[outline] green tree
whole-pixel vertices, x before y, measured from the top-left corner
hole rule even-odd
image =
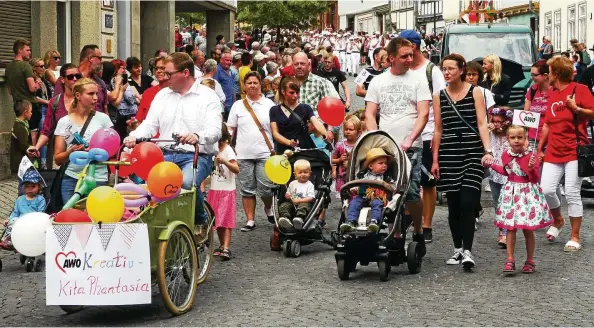
[[[238,21],[250,24],[255,27],[260,27],[265,25],[271,28],[309,28],[316,23],[318,15],[327,11],[329,3],[328,1],[304,0],[293,0],[277,1],[273,0],[267,1],[238,0]]]
[[[204,25],[206,22],[206,18],[205,13],[199,12],[195,12],[191,13],[177,13],[175,19],[176,25],[177,23],[180,27],[192,26],[190,25],[197,24]]]

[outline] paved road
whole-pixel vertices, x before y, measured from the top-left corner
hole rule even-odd
[[[563,243],[568,240],[569,228],[562,231],[559,243],[547,243],[542,230],[537,233],[537,273],[531,275],[503,276],[501,272],[506,253],[495,245],[496,232],[491,222],[494,212],[487,193],[483,194],[485,211],[476,236],[474,248],[477,266],[472,273],[464,273],[461,267],[444,265],[453,248],[449,233],[445,207],[438,207],[435,215],[434,242],[429,245],[421,273],[410,276],[405,266],[394,268],[388,282],[380,282],[376,266],[358,267],[349,281],[340,281],[337,276],[333,250],[326,245],[316,244],[304,247],[300,258],[285,258],[282,254],[270,251],[268,243],[272,226],[264,219],[262,206],[258,205],[257,229],[248,233],[238,231],[246,217],[239,215],[232,246],[234,257],[230,262],[216,262],[206,283],[199,288],[193,309],[184,316],[172,318],[162,305],[159,294],[155,292],[153,305],[91,308],[72,315],[66,315],[57,307],[45,307],[44,273],[26,273],[13,254],[1,253],[5,269],[0,275],[0,319],[5,326],[228,326],[463,326],[594,326],[593,302],[594,296],[594,279],[591,268],[594,258],[590,247],[593,237],[594,200],[585,200],[585,220],[582,227],[584,251],[572,254],[562,253]],[[15,182],[0,182],[0,214],[5,215],[10,198],[14,197]],[[336,224],[339,203],[333,200],[328,213],[330,224]],[[520,239],[517,252],[518,265],[524,262],[525,253]],[[238,214],[243,212],[238,204]]]

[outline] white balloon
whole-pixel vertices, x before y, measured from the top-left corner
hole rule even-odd
[[[11,234],[12,243],[16,250],[21,254],[30,257],[40,256],[45,253],[46,235],[47,230],[51,227],[50,215],[40,212],[32,212],[24,215],[18,218],[14,224]]]

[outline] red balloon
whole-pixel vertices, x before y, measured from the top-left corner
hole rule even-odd
[[[340,98],[327,96],[320,100],[317,107],[318,113],[321,119],[326,123],[331,126],[340,126],[344,120],[345,114],[345,107]]]
[[[75,209],[67,209],[59,212],[54,219],[54,222],[61,223],[70,223],[93,222],[87,213],[81,210]]]
[[[120,165],[118,169],[118,173],[119,177],[124,178],[125,178],[134,173],[132,169],[131,165],[126,166],[122,165]],[[131,153],[122,152],[120,157],[120,161],[126,162],[130,162]],[[110,164],[109,168],[111,173],[115,175],[115,166]],[[113,159],[109,159],[115,161],[118,160],[115,158]]]
[[[133,149],[130,156],[131,168],[132,172],[134,173],[142,179],[147,181],[149,174],[150,170],[157,164],[164,161],[164,156],[161,150],[158,146],[153,143],[147,142],[143,142],[143,143],[136,145]]]

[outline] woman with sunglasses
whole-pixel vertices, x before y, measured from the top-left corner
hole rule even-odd
[[[544,122],[544,117],[551,94],[553,90],[550,84],[548,75],[549,71],[549,67],[543,58],[532,65],[531,72],[531,78],[534,83],[526,92],[525,99],[524,110],[538,113],[541,115],[539,123],[538,136],[536,129],[529,129],[528,135],[531,143],[534,142],[534,146],[538,145],[542,133]]]
[[[37,125],[31,127],[31,138],[33,143],[36,143],[39,135],[39,131],[43,125],[46,114],[47,114],[48,100],[51,96],[50,83],[44,79],[45,67],[43,60],[40,58],[34,58],[30,60],[30,64],[32,67],[34,81],[41,87],[35,93],[37,104],[40,106],[39,111],[40,118]],[[47,147],[43,147],[41,150],[41,162],[40,168],[43,170],[47,169],[46,163]]]
[[[71,105],[74,99],[73,92],[73,87],[76,82],[83,77],[76,65],[69,63],[62,66],[60,70],[60,78],[58,79],[57,84],[61,84],[63,92],[59,94],[55,94],[49,101],[48,108],[43,126],[41,129],[39,137],[36,143],[26,151],[32,156],[38,157],[40,149],[47,145],[49,140],[54,134],[57,123],[60,119],[68,114],[68,109]]]
[[[60,52],[53,50],[48,50],[44,56],[44,64],[46,69],[44,73],[44,77],[47,81],[51,83],[52,89],[58,81],[60,74],[58,67],[60,63],[61,57]]]

